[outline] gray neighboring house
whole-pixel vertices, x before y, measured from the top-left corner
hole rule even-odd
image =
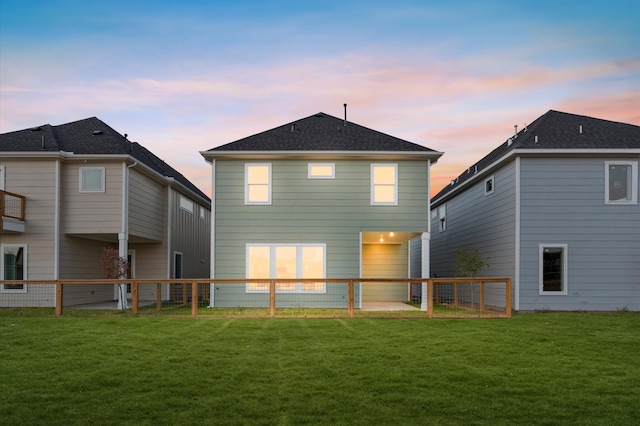
[[[442,277],[455,276],[455,248],[477,249],[489,266],[481,270],[481,276],[507,276],[513,279],[513,308],[520,311],[557,310],[612,311],[623,309],[640,311],[640,206],[638,202],[638,171],[640,156],[640,126],[560,112],[551,110],[523,128],[477,163],[470,167],[432,198],[431,272]]]
[[[134,278],[206,277],[209,271],[210,245],[210,199],[181,174],[138,143],[132,142],[95,117],[61,125],[44,125],[0,135],[0,279],[41,280],[103,278],[100,268],[100,257],[103,246],[118,249],[120,256],[129,258]],[[32,306],[53,307],[55,303],[55,285],[6,284],[0,286],[0,306]],[[74,285],[65,287],[64,304],[69,305],[115,300],[119,294],[113,286]],[[183,297],[181,289],[167,285],[162,289],[164,299]],[[155,286],[141,287],[140,299],[155,300]]]
[[[443,153],[323,113],[319,113],[200,153],[212,166],[212,222],[211,277],[216,279],[237,278],[407,278],[409,274],[409,240],[418,237],[429,247],[429,195],[430,167]],[[276,304],[283,307],[347,307],[347,286],[321,282],[278,284]],[[269,306],[268,284],[246,284],[211,286],[211,307],[252,306]],[[375,301],[408,301],[410,292],[408,284],[388,283],[384,285],[356,288],[356,306]],[[424,258],[424,276],[428,276],[428,259]]]

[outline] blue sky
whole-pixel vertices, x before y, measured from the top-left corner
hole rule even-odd
[[[515,124],[520,127],[552,109],[640,125],[640,2],[636,0],[519,2],[499,0],[471,1],[225,1],[38,1],[0,0],[0,133],[47,123],[55,125],[95,116],[157,154],[210,194],[210,170],[198,152],[322,111],[340,117],[347,102],[351,121],[446,153],[432,170],[434,192],[512,134]]]

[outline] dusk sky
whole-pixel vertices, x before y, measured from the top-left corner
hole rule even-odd
[[[445,153],[432,169],[432,194],[514,133],[513,125],[523,126],[551,109],[640,125],[640,0],[522,2],[502,0],[462,1],[373,1],[213,1],[113,0],[102,2],[0,0],[0,134],[44,124],[58,125],[94,116],[147,148],[180,171],[207,194],[211,194],[211,169],[198,152],[321,112],[342,118],[344,102],[348,104],[348,120]]]

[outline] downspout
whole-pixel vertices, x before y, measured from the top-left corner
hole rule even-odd
[[[430,244],[431,222],[430,184],[430,171],[431,161],[427,159],[427,195],[428,193],[427,202],[427,232],[422,233],[421,238],[421,278],[430,278]],[[421,283],[421,310],[427,312],[427,298],[432,296],[428,294],[428,286],[426,282]]]
[[[520,249],[521,237],[520,233],[521,229],[521,204],[520,181],[521,167],[520,156],[517,156],[515,165],[516,169],[515,174],[515,216],[515,259],[514,278],[513,283],[514,287],[513,294],[514,299],[513,303],[513,307],[517,312],[520,308],[519,304],[520,300]]]
[[[55,281],[59,279],[60,233],[60,217],[61,219],[60,210],[60,160],[56,160],[55,168],[56,170],[55,176],[54,205],[54,269],[53,274]]]
[[[216,194],[215,190],[216,172],[216,165],[215,160],[211,160],[212,168],[211,202],[210,225],[210,278],[215,278],[215,246],[216,248],[215,239],[215,218],[216,216],[215,211],[216,207],[215,200]],[[210,299],[209,308],[215,308],[215,285],[211,282],[209,291]]]

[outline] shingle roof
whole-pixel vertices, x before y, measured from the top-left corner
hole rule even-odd
[[[429,148],[388,135],[366,127],[320,112],[308,117],[208,150],[207,153],[232,152],[273,152],[277,151],[316,152],[328,151],[337,152],[412,152],[442,154]]]
[[[541,151],[551,151],[550,156],[556,150],[571,150],[578,153],[596,149],[640,149],[640,126],[551,110],[549,111],[518,132],[516,136],[510,138],[469,168],[432,198],[432,202],[436,203],[468,181],[480,174],[488,167],[513,150]]]
[[[65,152],[77,154],[104,155],[128,155],[165,177],[171,177],[184,186],[206,200],[210,200],[204,193],[180,173],[141,145],[135,142],[131,142],[96,117],[81,120],[65,124],[54,126],[48,124],[28,129],[0,134],[0,152]]]

